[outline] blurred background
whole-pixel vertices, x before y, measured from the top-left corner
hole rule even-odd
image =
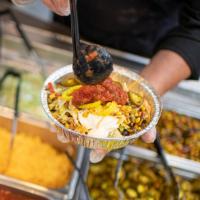
[[[7,190],[12,200],[21,195],[20,199],[42,199],[55,200],[78,199],[83,200],[88,199],[87,190],[88,186],[91,199],[98,200],[108,199],[112,200],[121,199],[127,200],[138,199],[144,200],[175,199],[168,180],[169,178],[158,157],[153,146],[139,141],[127,147],[123,157],[124,162],[121,169],[119,185],[114,187],[115,170],[120,156],[119,152],[110,153],[105,160],[98,164],[91,164],[87,163],[88,151],[80,147],[70,144],[62,144],[57,141],[54,127],[49,122],[41,108],[40,93],[45,77],[58,68],[72,63],[72,50],[70,32],[70,28],[62,23],[55,22],[55,16],[38,0],[32,4],[24,6],[16,6],[5,0],[0,0],[0,7],[0,175],[0,200]],[[162,98],[163,112],[158,127],[161,139],[161,143],[166,153],[168,163],[176,175],[180,188],[180,199],[187,200],[200,200],[200,194],[200,81],[182,81],[174,90],[169,92]],[[117,64],[138,72],[149,62],[149,58],[107,47]],[[8,151],[13,119],[17,117],[17,138],[12,154]],[[21,77],[19,101],[19,116],[13,116],[16,103],[16,89],[18,82],[17,77]]]

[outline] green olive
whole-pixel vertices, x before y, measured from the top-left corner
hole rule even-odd
[[[134,190],[129,188],[129,189],[126,190],[126,193],[128,197],[132,198],[136,198],[138,195],[136,191]]]
[[[132,104],[137,105],[135,106],[140,106],[143,102],[143,98],[137,94],[133,92],[128,92],[129,98]]]
[[[77,80],[74,78],[66,78],[68,79],[64,78],[66,79],[61,80],[60,84],[63,86],[67,87],[71,87],[79,84]]]
[[[144,193],[146,190],[145,186],[140,184],[137,186],[137,191],[140,193]]]
[[[141,175],[139,178],[139,180],[142,182],[140,183],[146,184],[150,182],[148,181],[150,181],[148,177],[146,176]]]

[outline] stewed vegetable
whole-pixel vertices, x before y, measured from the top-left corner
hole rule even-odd
[[[119,200],[120,190],[123,194],[123,200],[166,200],[173,199],[173,193],[171,189],[172,186],[166,181],[164,170],[158,165],[145,161],[135,159],[131,159],[125,162],[121,171],[120,176],[119,185],[119,189],[114,187],[114,177],[115,169],[117,162],[114,158],[106,158],[103,162],[96,164],[92,165],[90,168],[88,179],[87,181],[91,196],[93,200],[108,200],[106,199],[115,200]],[[200,200],[200,180],[185,180],[180,177],[176,177],[180,185],[180,200]]]
[[[110,77],[98,84],[94,85],[82,85],[77,80],[72,77],[68,78],[65,78],[54,84],[49,82],[47,87],[48,95],[48,105],[53,117],[56,119],[67,128],[74,130],[82,134],[86,134],[90,136],[99,137],[122,137],[131,135],[145,128],[149,123],[151,119],[152,111],[147,100],[145,98],[143,93],[136,93],[128,90],[128,88],[125,83],[121,83],[113,80]]]
[[[157,127],[157,129],[160,134],[161,142],[165,150],[169,153],[177,155],[183,157],[198,161],[200,161],[200,120],[196,119],[170,111],[163,111]],[[153,145],[151,144],[146,144],[140,140],[138,140],[133,143],[134,144],[146,147],[153,149]]]

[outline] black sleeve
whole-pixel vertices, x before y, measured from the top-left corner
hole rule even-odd
[[[192,73],[190,79],[198,79],[200,75],[200,0],[185,0],[185,2],[180,13],[179,26],[175,28],[167,34],[165,38],[161,41],[156,50],[161,49],[166,49],[171,50],[179,54],[188,64],[190,68]]]

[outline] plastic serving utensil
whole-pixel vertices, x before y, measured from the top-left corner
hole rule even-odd
[[[84,43],[80,43],[79,31],[78,22],[78,18],[76,4],[76,0],[70,0],[71,18],[71,30],[72,34],[73,54],[73,69],[75,76],[76,74],[77,79],[84,83],[89,84],[95,84],[102,81],[108,77],[112,71],[113,69],[113,63],[112,58],[105,48],[102,47],[97,45],[89,45]]]

